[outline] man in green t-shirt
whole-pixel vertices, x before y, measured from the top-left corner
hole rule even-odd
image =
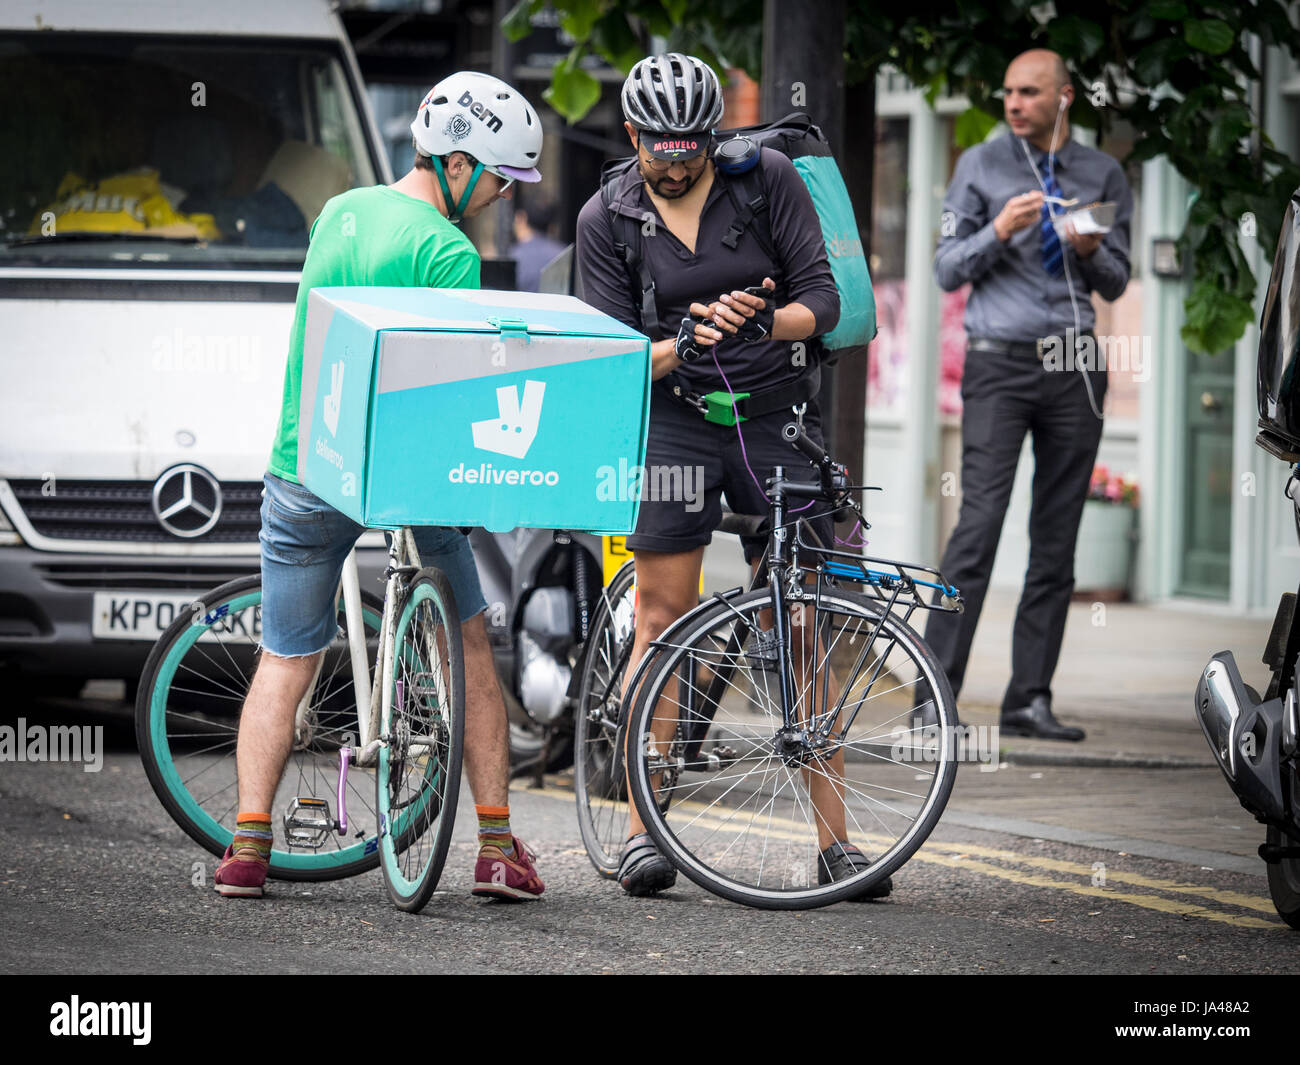
[[[280,419],[266,476],[261,514],[262,656],[241,713],[237,751],[238,809],[234,839],[215,875],[217,890],[224,895],[261,897],[272,846],[271,806],[292,747],[294,710],[313,681],[320,656],[336,635],[336,592],[345,558],[364,529],[305,489],[297,480],[298,418],[308,292],[316,286],[370,286],[479,287],[480,256],[454,223],[477,214],[508,193],[514,181],[535,182],[542,141],[541,119],[520,93],[494,77],[462,71],[439,82],[425,98],[411,127],[416,149],[414,168],[392,185],[354,189],[328,201],[313,226],[299,286]],[[537,898],[544,888],[522,843],[510,832],[508,804],[508,751],[506,715],[481,612],[486,608],[468,540],[456,529],[420,528],[413,531],[422,562],[442,569],[452,585],[462,624],[467,693],[465,764],[479,819],[480,851],[476,865],[474,894],[511,900]]]

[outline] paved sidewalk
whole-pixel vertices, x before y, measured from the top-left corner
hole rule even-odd
[[[1248,618],[1211,606],[1164,606],[1076,603],[1071,606],[1064,647],[1053,685],[1053,710],[1063,721],[1086,728],[1088,738],[1079,744],[1001,737],[1002,762],[998,772],[979,773],[976,766],[962,766],[944,820],[956,824],[1085,845],[1116,853],[1157,857],[1206,868],[1227,869],[1262,877],[1266,867],[1256,853],[1265,831],[1239,804],[1217,767],[1193,712],[1192,696],[1201,671],[1213,652],[1232,649],[1246,682],[1263,692],[1268,674],[1260,659],[1272,618]],[[964,723],[995,725],[1010,667],[1010,646],[1016,594],[994,589],[983,610],[959,707]]]
[[[1076,744],[1003,737],[1002,745],[1009,761],[1021,764],[1060,764],[1082,766],[1211,766],[1215,764],[1193,713],[1192,697],[1201,671],[1211,655],[1225,648],[1234,652],[1245,681],[1263,692],[1269,674],[1260,659],[1272,619],[1243,617],[1213,606],[1072,603],[1053,689],[1053,711],[1061,720],[1087,729],[1087,740]],[[963,720],[973,724],[995,724],[1010,671],[1011,633],[1017,596],[994,588],[985,602],[959,704]]]

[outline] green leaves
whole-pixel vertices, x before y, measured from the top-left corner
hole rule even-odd
[[[998,119],[979,108],[971,106],[956,117],[954,124],[954,139],[959,147],[966,148],[983,142],[997,124]]]
[[[1260,31],[1263,38],[1270,43],[1282,45],[1295,40],[1297,32],[1287,8],[1277,0],[1259,0],[1258,8],[1261,25]]]
[[[1202,354],[1216,354],[1230,348],[1254,319],[1254,312],[1250,302],[1221,289],[1210,280],[1199,280],[1184,302],[1185,322],[1180,331],[1183,342],[1193,351]]]
[[[644,48],[629,24],[625,15],[619,11],[614,11],[597,22],[592,29],[591,44],[595,51],[607,59],[618,70],[626,72],[645,54]]]
[[[1146,87],[1153,88],[1168,80],[1175,62],[1189,54],[1189,49],[1185,43],[1176,37],[1168,36],[1160,39],[1139,51],[1134,59],[1134,73],[1139,83]]]
[[[1238,142],[1249,132],[1251,125],[1251,118],[1249,110],[1244,104],[1235,103],[1224,107],[1214,117],[1211,124],[1207,146],[1211,155],[1223,155],[1237,150]]]
[[[519,0],[502,21],[502,28],[508,40],[515,42],[527,37],[532,29],[530,17],[544,5],[544,0]]]
[[[1078,15],[1066,15],[1053,19],[1048,25],[1048,40],[1053,49],[1065,55],[1089,58],[1097,54],[1105,40],[1105,35],[1102,27],[1094,21],[1085,19]]]
[[[1229,50],[1236,39],[1236,34],[1231,26],[1221,20],[1216,19],[1188,20],[1184,25],[1184,38],[1192,48],[1213,55],[1221,55]]]
[[[1180,0],[1152,0],[1154,1],[1145,5],[1146,14],[1154,19],[1169,20],[1182,20],[1187,14],[1187,5]]]
[[[560,19],[562,28],[578,42],[585,42],[589,37],[595,23],[602,14],[602,0],[570,0],[564,6]]]
[[[587,114],[600,99],[600,84],[591,74],[577,66],[586,49],[582,44],[576,44],[566,58],[553,72],[551,85],[543,92],[543,98],[570,123],[575,123]]]

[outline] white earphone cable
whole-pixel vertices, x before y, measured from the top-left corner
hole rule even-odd
[[[1062,260],[1074,318],[1074,332],[1073,337],[1076,349],[1072,354],[1077,356],[1077,344],[1081,333],[1080,315],[1069,265],[1069,257],[1062,245]],[[1058,106],[1058,113],[1049,145],[1048,158],[1049,178],[1054,180],[1054,163],[1055,153],[1051,148],[1055,145],[1061,122],[1066,110],[1065,106]],[[1100,420],[1104,417],[1098,406],[1089,376],[1083,363],[1076,360],[1076,366],[1080,370],[1086,387],[1091,408],[1096,417]],[[1034,164],[1026,140],[1018,137],[1028,164],[1042,190],[1045,197],[1050,196],[1040,171]],[[1054,206],[1049,200],[1046,204],[1050,219],[1056,219]]]

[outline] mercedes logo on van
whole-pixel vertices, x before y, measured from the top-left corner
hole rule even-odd
[[[162,527],[174,536],[191,539],[203,536],[217,524],[222,510],[222,497],[219,483],[213,475],[201,467],[191,464],[178,464],[163,472],[155,482],[152,494],[152,511]]]

